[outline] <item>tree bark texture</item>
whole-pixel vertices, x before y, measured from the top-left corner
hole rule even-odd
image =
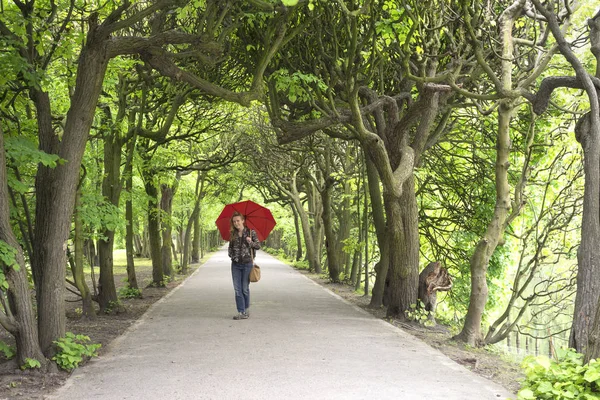
[[[60,145],[50,122],[52,117],[47,93],[33,91],[32,97],[36,106],[41,149],[52,154],[58,154],[60,158],[67,161],[53,168],[40,165],[36,177],[36,219],[34,253],[32,261],[32,269],[38,278],[37,297],[38,324],[40,345],[45,354],[49,355],[53,353],[53,342],[65,334],[66,321],[64,303],[64,291],[66,256],[66,242],[68,238],[79,176],[79,170],[101,89],[108,61],[104,44],[92,27],[79,59],[76,82]]]
[[[594,341],[591,352],[598,348],[600,344],[597,340],[599,331],[597,327],[593,329],[594,320],[597,313],[600,288],[600,155],[600,131],[591,131],[591,123],[584,121],[580,121],[577,128],[580,132],[580,140],[584,153],[584,163],[585,177],[582,224],[581,229],[581,241],[577,256],[578,261],[577,288],[572,328],[569,342],[569,346],[583,353],[588,353],[587,348],[590,341]],[[590,119],[588,113],[582,119]],[[589,337],[591,331],[595,331],[593,337]]]
[[[171,221],[172,213],[172,202],[176,189],[176,185],[170,186],[163,184],[161,187],[161,194],[162,192],[160,203],[161,214],[162,242],[161,253],[163,274],[171,277],[173,276],[172,259],[172,225]]]
[[[600,358],[600,298],[598,294],[600,290],[600,132],[600,109],[598,89],[591,83],[591,78],[571,50],[569,46],[556,27],[556,19],[551,19],[550,23],[561,51],[576,71],[577,77],[584,84],[590,103],[590,112],[579,119],[575,130],[576,138],[583,148],[585,177],[581,240],[577,255],[578,263],[577,286],[573,322],[569,342],[569,346],[585,354],[585,361]],[[596,60],[596,78],[600,78],[600,13],[593,18],[589,19],[591,50]]]
[[[25,262],[22,251],[10,224],[9,195],[7,181],[6,161],[4,145],[4,133],[0,125],[0,240],[4,242],[16,250],[15,258],[17,263],[14,267],[0,262],[1,267],[9,286],[7,291],[5,291],[6,297],[2,313],[0,313],[0,323],[15,338],[17,351],[16,360],[19,366],[25,364],[27,358],[36,359],[45,367],[46,359],[43,354],[38,339],[38,333],[32,299],[30,295]]]
[[[325,230],[327,258],[328,262],[328,270],[331,281],[336,283],[340,281],[339,277],[341,272],[341,268],[340,261],[337,250],[338,244],[338,239],[335,234],[333,229],[331,197],[332,182],[326,182],[324,190],[322,194],[323,210],[322,215],[323,225]]]
[[[118,302],[118,298],[114,281],[113,265],[114,239],[115,234],[114,229],[106,227],[102,232],[102,236],[98,241],[99,269],[98,300],[101,311],[105,311],[114,307]],[[121,146],[119,139],[114,133],[110,131],[105,134],[104,141],[104,159],[103,157],[104,170],[102,186],[102,194],[106,201],[118,209],[121,188],[120,188]]]
[[[297,211],[293,204],[291,204],[291,208],[293,212],[294,218],[294,222],[296,238],[297,247],[296,256],[296,261],[300,261],[302,259],[303,251],[301,228]]]
[[[398,199],[388,193],[384,193],[387,213],[390,251],[390,268],[388,272],[390,285],[390,300],[387,311],[387,316],[397,318],[404,319],[406,310],[410,309],[411,305],[416,303],[418,288],[419,243],[418,222],[418,212],[415,194],[414,179],[412,175],[404,182],[402,196]]]
[[[381,307],[383,304],[384,289],[390,262],[389,253],[388,237],[386,234],[386,227],[384,206],[380,188],[380,180],[375,166],[367,154],[365,154],[365,162],[367,174],[367,181],[371,206],[378,245],[380,252],[380,261],[375,265],[376,277],[371,298],[370,307],[377,308]]]
[[[82,220],[78,210],[80,203],[81,192],[78,189],[76,196],[74,219],[75,231],[73,242],[74,242],[74,262],[72,265],[72,273],[74,281],[82,297],[82,316],[91,319],[96,317],[96,313],[94,307],[91,292],[85,280],[84,267],[84,244],[83,231],[84,229]]]
[[[197,183],[196,181],[195,201],[194,208],[186,226],[183,242],[182,273],[186,275],[187,271],[190,250],[190,246],[192,241],[192,227],[196,233],[196,225],[199,224],[199,219],[201,202],[204,194],[203,192],[204,184],[204,175],[198,172]],[[192,257],[192,263],[193,261],[193,255]]]
[[[152,269],[153,285],[159,287],[164,286],[163,270],[162,263],[160,221],[160,211],[158,207],[158,191],[152,180],[152,176],[147,176],[145,186],[146,193],[149,197],[148,204],[148,244],[152,262]]]
[[[125,239],[126,243],[127,273],[129,287],[133,289],[139,289],[135,269],[134,254],[136,253],[134,249],[135,238],[134,231],[133,204],[131,196],[133,188],[132,172],[132,165],[130,162],[127,169],[123,172],[126,174],[126,191],[131,194],[127,197],[125,208],[126,220],[127,225],[126,228],[126,235]],[[128,152],[133,150],[133,143],[128,144]]]
[[[198,263],[200,260],[200,240],[201,236],[200,221],[200,213],[198,213],[194,219],[193,230],[192,248],[191,253],[191,263]]]
[[[457,338],[472,346],[478,346],[483,344],[481,329],[482,318],[488,298],[488,290],[486,278],[489,261],[498,244],[502,238],[505,230],[505,224],[511,208],[510,193],[510,188],[508,180],[508,175],[510,148],[510,124],[513,108],[506,101],[501,103],[498,113],[498,131],[496,149],[495,175],[496,201],[493,215],[484,235],[478,243],[470,260],[471,282],[471,291],[468,310],[463,328]]]

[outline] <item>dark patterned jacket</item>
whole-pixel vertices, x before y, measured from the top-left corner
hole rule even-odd
[[[256,250],[260,249],[260,243],[254,230],[250,231],[248,228],[244,228],[242,236],[234,235],[230,238],[228,252],[229,256],[233,262],[238,263],[244,263],[244,264],[253,262],[250,247],[254,248]],[[246,238],[250,235],[252,242],[248,244]]]

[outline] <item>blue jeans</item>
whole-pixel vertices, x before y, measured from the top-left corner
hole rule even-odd
[[[249,276],[251,270],[253,266],[253,262],[247,263],[239,263],[233,262],[231,267],[233,284],[234,288],[237,311],[241,313],[246,312],[250,305]]]

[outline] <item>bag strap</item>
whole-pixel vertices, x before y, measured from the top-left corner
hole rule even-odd
[[[251,250],[252,262],[254,263],[255,256],[254,252],[255,253],[253,246],[249,244],[249,246]],[[253,243],[252,232],[253,231],[249,229],[249,235],[251,239],[251,243]]]

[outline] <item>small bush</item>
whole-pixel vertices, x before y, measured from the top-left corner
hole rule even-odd
[[[518,393],[518,400],[550,399],[554,400],[575,399],[595,400],[600,399],[600,361],[593,360],[587,365],[582,364],[583,355],[571,349],[557,351],[558,361],[552,360],[544,356],[529,356],[524,359],[523,364],[526,375],[526,379]]]
[[[107,306],[104,310],[105,315],[106,314],[111,314],[116,308],[117,310],[120,309],[122,307],[122,303],[119,301],[109,301]]]
[[[84,357],[92,357],[97,356],[97,350],[102,346],[99,344],[84,344],[90,341],[90,337],[83,335],[76,335],[67,331],[66,336],[54,342],[58,349],[59,350],[52,359],[57,363],[59,367],[67,371],[70,371],[77,367],[83,361]]]
[[[299,269],[305,270],[309,270],[309,264],[307,260],[303,260],[301,261],[296,261],[293,263],[293,267]]]
[[[41,367],[41,363],[37,360],[36,359],[26,358],[24,364],[20,366],[21,370],[32,369]]]
[[[15,346],[11,346],[2,341],[0,341],[0,351],[4,354],[5,358],[10,360],[16,356],[16,348]]]
[[[119,297],[121,298],[125,298],[129,299],[134,298],[141,298],[142,294],[141,290],[136,288],[132,288],[128,286],[120,288],[119,291]]]
[[[427,326],[434,326],[435,322],[431,318],[431,312],[426,310],[423,302],[419,300],[419,304],[411,304],[410,309],[405,311],[406,318],[411,321],[415,321],[422,325]]]

